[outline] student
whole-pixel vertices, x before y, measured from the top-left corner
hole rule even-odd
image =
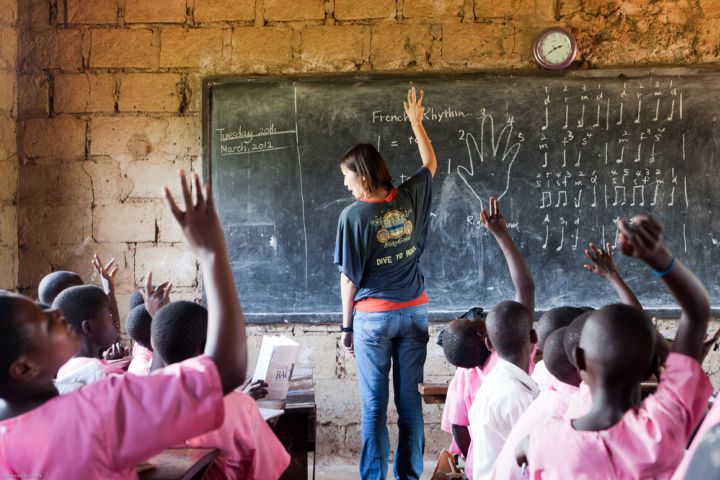
[[[503,301],[495,306],[486,319],[487,337],[486,342],[489,349],[497,354],[498,359],[494,368],[484,379],[469,410],[470,430],[472,441],[472,478],[476,480],[490,478],[495,461],[515,422],[538,394],[538,387],[528,374],[537,338],[532,326],[532,313],[534,309],[534,283],[526,263],[510,236],[496,199],[491,197],[489,203],[489,213],[483,209],[481,216],[482,223],[495,237],[506,259],[516,290],[516,301]]]
[[[279,478],[289,464],[290,457],[261,415],[253,397],[234,390],[224,397],[225,417],[222,427],[186,441],[186,446],[204,448],[218,448],[220,453],[204,478],[209,479],[222,479],[273,480]],[[207,312],[205,308],[193,302],[185,301],[176,301],[160,309],[152,320],[152,342],[155,353],[163,366],[182,361],[195,356],[203,351],[207,330]]]
[[[590,314],[583,328],[579,346],[575,350],[575,360],[583,379],[591,389],[593,404],[587,415],[573,420],[549,420],[538,425],[532,432],[527,443],[518,450],[520,458],[526,452],[532,478],[669,478],[680,462],[687,441],[704,413],[711,386],[699,363],[703,350],[703,340],[709,319],[709,300],[706,290],[693,273],[677,260],[662,240],[662,226],[646,214],[633,218],[632,225],[619,221],[619,245],[624,254],[640,258],[663,280],[682,310],[673,351],[668,357],[657,391],[645,399],[639,407],[633,404],[636,388],[652,363],[656,332],[650,320],[641,310],[622,304],[609,305]]]
[[[130,311],[125,322],[126,333],[133,339],[132,360],[128,368],[128,373],[132,373],[138,375],[149,375],[153,353],[151,343],[151,330],[152,318],[146,309],[144,305],[138,305]]]
[[[551,309],[545,312],[540,318],[536,329],[538,338],[537,347],[537,351],[544,352],[544,345],[547,338],[555,331],[563,327],[567,327],[576,317],[583,313],[582,309],[570,306],[564,306]],[[538,385],[541,391],[555,380],[545,366],[544,360],[537,362],[533,371],[531,377]]]
[[[468,412],[477,391],[486,375],[495,365],[497,358],[496,354],[490,352],[485,342],[486,332],[484,321],[480,318],[462,318],[451,321],[444,330],[443,339],[443,349],[448,362],[457,367],[454,376],[449,385],[441,423],[442,430],[452,434],[453,439],[449,451],[454,454],[461,454],[465,459],[465,468],[468,477],[472,479],[471,437],[470,439]]]
[[[577,369],[574,353],[580,342],[582,330],[588,318],[594,310],[590,310],[583,313],[576,318],[564,331],[562,346],[567,357],[571,364]],[[592,398],[589,386],[581,380],[578,391],[570,401],[564,417],[566,419],[573,419],[581,417],[585,415],[590,411],[592,404]]]
[[[119,338],[119,331],[111,313],[110,301],[102,289],[93,285],[82,285],[66,289],[56,297],[52,307],[61,310],[65,319],[81,336],[82,341],[80,351],[57,371],[57,387],[64,394],[114,374],[124,374],[125,370],[109,362],[123,358],[126,354],[125,348],[117,342]]]
[[[57,295],[68,288],[85,284],[82,279],[77,273],[68,271],[57,271],[45,275],[41,280],[38,287],[38,298],[40,302],[46,305],[52,305]]]
[[[553,381],[538,396],[521,416],[513,427],[497,459],[493,473],[493,478],[499,480],[522,480],[522,471],[515,461],[515,449],[519,442],[528,436],[535,425],[548,418],[563,418],[572,398],[578,393],[581,379],[577,370],[570,362],[565,353],[563,346],[564,335],[567,327],[563,327],[556,330],[546,338],[543,355],[544,362]]]
[[[133,340],[132,360],[128,368],[128,372],[141,375],[147,375],[151,370],[153,355],[151,343],[151,325],[153,317],[159,309],[170,302],[170,294],[172,286],[168,281],[156,287],[152,286],[152,272],[148,272],[144,289],[136,291],[140,301],[130,312],[126,321],[126,329],[128,334]],[[136,303],[138,299],[131,299],[131,303]]]
[[[73,327],[69,326],[59,310],[43,312],[28,298],[18,295],[0,296],[0,446],[12,444],[13,448],[0,448],[0,472],[15,476],[40,472],[44,478],[91,478],[124,479],[136,478],[135,465],[167,448],[220,426],[224,416],[223,396],[244,382],[247,362],[245,326],[228,261],[222,232],[209,187],[202,193],[199,179],[195,176],[196,200],[192,202],[185,176],[182,171],[180,182],[186,207],[185,212],[178,208],[166,188],[165,196],[191,250],[199,258],[208,304],[208,337],[203,355],[163,369],[147,377],[127,375],[95,383],[68,395],[60,396],[52,383],[57,370],[80,349],[82,339]]]

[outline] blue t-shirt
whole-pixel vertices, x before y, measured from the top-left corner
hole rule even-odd
[[[384,201],[376,202],[356,201],[343,210],[338,223],[334,261],[339,268],[357,287],[355,302],[366,298],[377,298],[398,302],[413,300],[424,293],[424,279],[418,264],[426,242],[432,193],[432,175],[426,167],[422,167],[418,172],[393,191]]]

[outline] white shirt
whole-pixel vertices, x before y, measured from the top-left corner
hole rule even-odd
[[[473,480],[491,479],[495,462],[516,422],[539,393],[538,386],[527,373],[513,364],[499,358],[495,367],[486,377],[477,393],[469,412],[470,433],[472,438]]]
[[[554,376],[550,373],[544,363],[544,361],[539,361],[541,362],[536,363],[533,371],[531,377],[537,384],[540,390],[544,390],[548,386],[555,380]]]

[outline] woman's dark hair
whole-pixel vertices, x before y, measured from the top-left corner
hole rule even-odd
[[[376,148],[370,144],[358,144],[347,152],[340,161],[340,165],[353,172],[359,176],[365,190],[371,194],[375,193],[378,189],[382,188],[393,189],[392,178],[382,157]]]

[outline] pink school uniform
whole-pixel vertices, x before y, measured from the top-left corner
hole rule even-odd
[[[594,432],[574,430],[570,420],[549,420],[537,426],[531,433],[528,456],[531,478],[536,479],[598,478],[636,479],[640,478],[669,479],[682,459],[684,448],[693,430],[702,417],[712,388],[699,363],[693,358],[677,353],[670,353],[656,393],[646,398],[641,405],[626,412],[621,421],[607,430]]]
[[[111,364],[104,360],[87,357],[75,357],[66,362],[58,371],[55,382],[55,386],[62,395],[66,394],[85,386],[112,375],[122,375],[126,373],[124,370]]]
[[[592,406],[592,397],[590,388],[585,382],[581,382],[579,388],[570,400],[569,404],[563,417],[565,419],[572,419],[579,418],[586,415],[590,410]]]
[[[684,479],[691,460],[700,442],[708,431],[720,423],[720,400],[717,400],[714,404],[712,408],[707,414],[702,423],[698,429],[696,434],[680,465],[677,469],[673,476],[673,480],[680,480]]]
[[[566,384],[556,379],[546,387],[530,405],[513,427],[496,461],[492,477],[497,480],[522,480],[522,472],[515,460],[515,450],[517,445],[526,438],[537,424],[549,418],[563,418],[571,400],[579,391],[578,387]]]
[[[463,368],[457,368],[454,376],[449,385],[441,423],[441,429],[452,434],[452,425],[469,426],[468,412],[484,377],[493,369],[497,361],[497,356],[494,351],[488,358],[482,368],[477,367],[469,369]],[[465,463],[466,475],[472,480],[472,446],[470,446]],[[453,438],[449,452],[455,454],[462,454]]]
[[[253,398],[243,393],[233,392],[224,397],[225,418],[220,428],[187,441],[187,446],[219,448],[220,454],[204,478],[208,480],[222,479],[239,480],[274,480],[279,478],[289,464],[290,456],[262,417]]]
[[[536,366],[532,372],[531,378],[537,383],[540,390],[542,390],[549,386],[555,379],[553,375],[549,372],[544,363],[544,361],[541,361],[534,365]]]
[[[149,374],[152,361],[153,352],[135,342],[132,351],[132,360],[128,368],[128,373],[132,373],[138,375],[147,375]]]
[[[222,424],[224,413],[223,393],[217,368],[209,357],[201,356],[165,368],[145,377],[131,375],[113,376],[66,395],[55,397],[32,411],[0,422],[0,472],[19,478],[24,475],[38,474],[45,479],[94,478],[101,479],[136,479],[135,466],[167,448],[207,431],[217,428]]]

